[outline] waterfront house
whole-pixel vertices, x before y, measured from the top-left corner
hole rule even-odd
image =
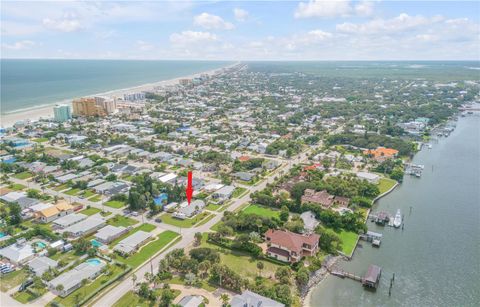
[[[363,151],[363,154],[367,156],[372,158],[377,161],[380,162],[397,157],[399,151],[391,148],[379,147],[375,148],[377,149]]]
[[[359,172],[356,174],[359,179],[366,180],[371,183],[375,184],[379,184],[378,183],[380,179],[380,176],[376,174],[365,172]]]
[[[302,204],[307,203],[311,203],[320,205],[323,209],[328,209],[334,204],[334,200],[335,196],[330,194],[325,190],[318,192],[312,189],[305,189],[304,194],[301,198],[301,202]]]
[[[314,255],[318,252],[318,245],[320,237],[318,234],[307,234],[303,235],[287,231],[270,229],[265,233],[265,237],[268,247],[267,252],[267,256],[277,259],[281,261],[293,263],[300,261],[302,257]]]
[[[271,299],[250,291],[246,289],[241,295],[237,295],[233,296],[229,306],[233,307],[284,307],[285,305]]]

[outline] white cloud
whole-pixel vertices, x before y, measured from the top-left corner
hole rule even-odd
[[[346,16],[351,13],[352,9],[351,5],[349,0],[326,1],[324,0],[309,0],[308,4],[304,2],[300,2],[294,14],[295,19],[296,18],[325,17]]]
[[[241,22],[245,21],[248,17],[249,16],[249,12],[243,9],[239,8],[234,8],[233,13],[234,11],[234,16],[237,21],[241,21]]]
[[[371,1],[362,1],[355,5],[354,9],[357,14],[361,16],[370,16],[373,14],[374,10],[374,3]]]
[[[438,16],[428,18],[421,15],[411,16],[402,12],[399,16],[389,19],[382,19],[380,18],[372,20],[362,24],[358,24],[346,22],[336,26],[337,31],[345,33],[368,34],[388,33],[405,31],[432,24],[442,21],[444,17]]]
[[[170,35],[170,41],[172,44],[179,45],[186,45],[190,44],[195,43],[214,42],[218,40],[218,39],[216,35],[209,32],[193,31],[183,31],[180,33],[174,33]]]
[[[229,30],[234,28],[234,27],[233,23],[227,22],[222,18],[219,16],[213,15],[205,12],[201,14],[194,17],[194,24],[198,26],[200,26],[206,29],[220,29]]]
[[[136,43],[137,47],[140,51],[149,51],[155,48],[154,47],[152,44],[151,44],[147,42],[140,40],[139,39]]]
[[[6,48],[4,49],[15,50],[23,50],[30,49],[35,46],[35,43],[32,41],[28,40],[24,40],[22,41],[18,41],[12,44],[2,44],[2,47]]]
[[[62,17],[64,18],[55,19],[49,18],[45,18],[42,20],[42,24],[48,29],[53,30],[64,32],[73,32],[79,30],[83,28],[81,21],[71,14],[66,14]]]

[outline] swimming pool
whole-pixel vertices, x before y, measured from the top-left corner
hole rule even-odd
[[[46,247],[46,244],[42,242],[36,242],[36,245],[37,247],[42,249]]]
[[[97,258],[94,258],[86,260],[87,263],[93,266],[97,266],[100,265],[101,261]]]
[[[5,235],[6,237],[6,234],[2,232],[0,232],[0,238],[4,237]]]
[[[103,244],[94,239],[92,239],[91,242],[92,246],[98,248],[102,246]]]

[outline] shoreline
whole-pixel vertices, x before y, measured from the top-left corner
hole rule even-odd
[[[238,65],[241,62],[234,62],[232,64],[218,68],[206,71],[196,73],[184,76],[177,77],[170,79],[147,83],[140,85],[130,87],[111,90],[99,93],[89,94],[82,97],[105,96],[113,98],[115,97],[122,96],[127,93],[138,91],[147,91],[152,90],[157,87],[165,87],[178,84],[180,79],[200,77],[198,76],[205,75],[212,76],[217,74],[221,71]],[[27,109],[22,109],[5,114],[0,114],[0,127],[10,127],[18,121],[27,120],[35,121],[42,119],[49,119],[53,118],[53,107],[57,104],[67,104],[71,105],[71,101],[78,97],[72,97],[72,98],[50,103],[46,103],[36,107],[34,106]]]
[[[303,306],[311,306],[311,299],[312,293],[314,288],[319,286],[330,274],[325,268],[325,272],[321,272],[318,280],[314,280],[312,284],[308,286],[308,290],[304,295],[302,299],[303,303]],[[334,264],[336,264],[340,258],[350,262],[354,255],[354,253],[358,245],[359,239],[361,237],[358,237],[354,248],[350,256],[344,255],[340,251],[339,256],[335,256]],[[379,195],[374,199],[372,201],[372,206],[380,199],[394,191],[400,184],[399,182],[396,182],[394,186],[393,186],[387,191]],[[370,214],[371,208],[369,208],[364,222],[366,224],[368,221],[368,215]],[[322,268],[317,271],[320,271],[323,267]]]

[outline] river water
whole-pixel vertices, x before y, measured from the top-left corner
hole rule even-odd
[[[376,292],[365,291],[360,283],[351,280],[330,276],[312,291],[310,306],[480,306],[480,116],[469,116],[458,120],[456,130],[447,138],[440,138],[431,149],[424,149],[415,156],[413,163],[426,165],[421,178],[406,177],[403,183],[391,193],[378,201],[374,206],[373,211],[386,211],[394,214],[399,207],[405,216],[405,225],[404,230],[378,226],[368,221],[369,230],[383,233],[382,245],[379,249],[371,247],[369,243],[361,242],[363,247],[357,249],[351,262],[340,262],[339,266],[350,272],[363,276],[370,264],[376,264],[383,268],[380,286]],[[395,278],[390,298],[388,294],[390,281],[394,272]]]

